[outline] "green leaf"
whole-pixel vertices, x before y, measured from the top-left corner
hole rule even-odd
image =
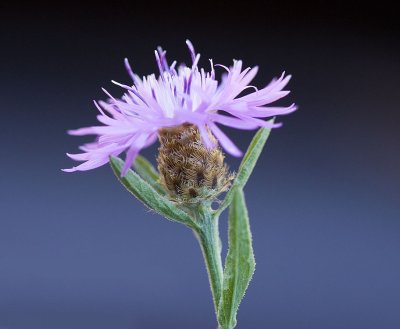
[[[135,196],[139,200],[144,203],[147,207],[164,216],[168,219],[173,221],[180,222],[192,227],[192,219],[186,212],[180,209],[165,197],[159,194],[150,184],[145,181],[137,174],[133,171],[129,169],[124,177],[121,177],[121,172],[124,162],[120,159],[116,157],[110,157],[110,164],[116,176],[125,188]]]
[[[244,296],[255,269],[255,262],[252,245],[252,239],[246,205],[243,190],[239,188],[234,188],[229,214],[229,248],[225,263],[221,299],[218,306],[218,321],[222,329],[233,329],[236,325],[236,316],[239,305]]]
[[[135,171],[160,194],[165,195],[166,193],[165,189],[163,188],[159,182],[159,175],[157,171],[153,166],[145,157],[138,155],[135,160],[134,167]]]
[[[220,213],[228,207],[232,200],[233,195],[233,191],[236,187],[243,188],[247,182],[253,170],[267,140],[271,132],[271,128],[260,128],[256,134],[253,138],[243,158],[237,174],[235,179],[230,189],[227,193],[223,201],[220,206],[215,212]]]

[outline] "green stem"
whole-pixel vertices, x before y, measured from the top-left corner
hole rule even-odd
[[[221,258],[221,249],[218,222],[218,217],[212,215],[210,207],[202,206],[197,213],[198,226],[193,230],[199,242],[204,258],[208,274],[215,310],[217,315],[219,300],[220,302],[223,280],[223,270]]]

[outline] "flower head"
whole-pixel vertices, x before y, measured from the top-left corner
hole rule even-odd
[[[217,140],[226,152],[234,156],[241,156],[242,153],[217,124],[239,129],[250,130],[262,127],[277,127],[281,125],[262,120],[266,118],[290,113],[296,110],[295,104],[285,107],[271,107],[267,105],[287,95],[289,91],[282,90],[292,77],[283,73],[280,78],[274,79],[265,87],[259,90],[249,84],[257,73],[258,67],[242,69],[242,61],[234,59],[232,68],[215,64],[210,60],[211,67],[209,73],[197,66],[201,55],[196,53],[192,44],[186,40],[193,64],[189,67],[183,64],[176,68],[176,61],[169,65],[166,58],[166,52],[160,48],[154,51],[160,75],[152,74],[142,78],[133,73],[127,59],[125,59],[125,68],[133,81],[133,85],[125,85],[113,81],[113,83],[125,89],[124,95],[119,99],[114,97],[104,90],[109,99],[95,104],[100,113],[97,118],[101,125],[68,131],[72,135],[97,135],[96,141],[79,147],[84,153],[66,155],[75,160],[85,162],[75,167],[63,170],[69,172],[90,170],[106,164],[111,156],[117,156],[126,150],[125,164],[122,172],[123,176],[131,166],[140,150],[154,143],[159,135],[160,129],[189,124],[194,125],[198,128],[203,144],[208,148],[214,148]],[[215,66],[221,67],[226,71],[220,83],[215,79]],[[251,91],[245,95],[238,97],[246,89]],[[215,138],[210,138],[210,132]]]

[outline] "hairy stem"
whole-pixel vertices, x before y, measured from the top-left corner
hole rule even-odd
[[[198,226],[194,230],[195,235],[199,242],[203,254],[208,275],[216,314],[218,310],[218,306],[221,296],[223,277],[223,270],[221,258],[221,249],[218,222],[218,217],[212,215],[210,207],[201,207],[197,214]]]

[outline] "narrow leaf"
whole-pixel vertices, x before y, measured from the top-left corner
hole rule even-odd
[[[271,128],[260,128],[256,134],[253,138],[243,158],[237,174],[235,179],[230,189],[227,193],[223,201],[219,207],[216,212],[220,213],[227,208],[232,200],[234,187],[238,187],[243,188],[247,182],[253,170],[267,140],[271,132]]]
[[[145,204],[149,208],[171,220],[183,223],[190,226],[192,220],[188,214],[176,206],[166,198],[158,193],[153,187],[133,171],[129,169],[124,177],[121,177],[121,171],[123,166],[123,162],[121,159],[114,157],[110,157],[110,164],[116,176],[125,188],[135,196],[139,200]]]
[[[135,160],[134,167],[135,171],[148,183],[160,194],[165,195],[166,193],[165,189],[160,185],[159,180],[159,175],[157,171],[153,166],[145,157],[138,155]]]
[[[221,298],[218,309],[218,320],[221,328],[234,328],[236,325],[236,316],[240,302],[244,296],[255,269],[255,262],[252,245],[252,240],[247,210],[245,202],[243,190],[239,188],[234,188],[233,193],[232,202],[230,206],[229,217],[229,247],[227,257],[226,257]]]

